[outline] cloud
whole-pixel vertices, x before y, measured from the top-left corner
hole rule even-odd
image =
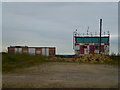
[[[78,32],[82,33],[86,33],[88,25],[90,27],[89,32],[93,32],[97,31],[99,34],[99,19],[102,18],[103,20],[103,31],[107,31],[109,30],[113,39],[111,39],[111,43],[115,42],[113,41],[115,40],[117,44],[117,29],[118,31],[117,24],[117,17],[118,19],[117,12],[117,3],[74,3],[64,3],[66,2],[58,3],[46,3],[42,2],[38,3],[28,3],[23,2],[19,3],[3,3],[3,12],[2,10],[3,18],[3,23],[2,21],[3,27],[3,46],[6,47],[10,45],[20,45],[39,46],[56,46],[57,48],[57,53],[73,53],[72,44],[72,34],[75,29],[78,29]],[[116,49],[112,46],[116,47],[116,44],[112,44],[111,51],[112,50]]]
[[[3,0],[3,2],[119,2],[119,0],[73,0],[75,1],[71,0]]]

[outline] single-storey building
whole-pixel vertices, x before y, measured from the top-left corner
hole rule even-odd
[[[107,35],[103,35],[100,37],[99,35],[79,35],[76,31],[73,36],[73,48],[75,52],[75,55],[80,56],[82,56],[88,54],[102,54],[109,55],[109,51],[110,41],[110,35],[109,34]],[[100,40],[101,37],[101,41]]]
[[[55,56],[56,54],[56,48],[54,47],[35,47],[21,46],[11,46],[9,47],[8,48],[8,53],[22,53],[34,55],[38,55],[49,56]]]

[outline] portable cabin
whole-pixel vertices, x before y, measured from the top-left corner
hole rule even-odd
[[[14,54],[18,53],[22,53],[34,55],[38,55],[49,56],[55,56],[56,50],[56,48],[54,47],[35,47],[21,46],[12,46],[8,47],[8,53],[14,53]]]

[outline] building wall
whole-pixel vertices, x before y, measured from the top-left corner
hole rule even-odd
[[[33,55],[37,55],[50,56],[55,56],[56,52],[56,48],[52,47],[8,47],[8,53],[24,53]]]
[[[15,48],[9,47],[8,48],[8,53],[15,53]]]
[[[98,38],[100,37],[97,37],[97,38],[95,36],[95,40],[94,37],[84,37],[74,36],[74,37],[73,41],[74,39],[73,44],[74,45],[73,48],[75,50],[75,54],[79,56],[80,55],[90,54],[94,54],[97,53],[95,54],[99,53],[99,42],[98,44],[99,40],[99,39],[96,39]],[[104,40],[103,38],[105,37],[102,37],[101,49],[101,53],[104,54],[110,55],[109,54],[109,36],[107,36],[107,38],[106,36]],[[91,38],[92,41],[90,41]]]
[[[35,48],[28,48],[28,53],[32,55],[35,55]]]
[[[55,56],[56,51],[55,48],[49,48],[49,55],[51,56]]]
[[[83,44],[84,43],[81,43],[77,44],[74,46],[75,54],[78,55],[92,54],[94,54],[97,53],[95,54],[99,53],[99,44],[92,43],[92,44],[87,43]],[[104,54],[109,54],[109,44],[103,43],[102,42],[101,49],[101,53]]]
[[[28,48],[24,48],[26,47],[22,48],[22,53],[28,53]]]
[[[38,55],[42,55],[42,48],[36,48],[35,52],[37,56]]]

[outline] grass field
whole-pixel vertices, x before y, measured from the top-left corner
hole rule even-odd
[[[24,54],[3,54],[2,57],[2,69],[3,73],[6,72],[4,73],[8,73],[17,68],[23,68],[32,66],[37,65],[44,63],[46,63],[46,59],[49,57],[41,56],[36,56]]]
[[[110,57],[112,60],[113,61],[107,64],[119,66],[120,68],[120,56],[110,56]]]
[[[36,56],[24,54],[3,54],[2,57],[2,72],[5,73],[9,73],[13,71],[14,69],[23,68],[24,68],[37,65],[49,62],[49,61],[56,62],[67,62],[65,61],[69,60],[69,58],[64,59],[62,58],[63,59],[57,58],[59,59],[55,58],[57,59],[55,60],[49,60],[53,58],[54,59],[54,57],[50,58],[52,57],[40,56]],[[107,64],[111,65],[120,66],[120,56],[109,56],[109,57],[112,61],[110,62],[106,62],[102,64]],[[74,59],[70,59],[73,61],[71,62],[74,62]],[[80,61],[77,62],[80,63]],[[88,61],[87,64],[89,63]],[[84,63],[86,63],[85,61]],[[99,64],[98,62],[97,64]]]
[[[3,88],[117,88],[118,86],[118,67],[117,67],[120,60],[119,61],[119,56],[108,56],[107,58],[112,60],[109,62],[99,63],[81,62],[78,60],[84,59],[83,61],[89,58],[90,60],[94,60],[93,59],[94,58],[98,60],[98,58],[93,57],[90,58],[83,57],[77,58],[62,58],[54,57],[36,56],[24,54],[3,54],[2,57],[2,71],[3,69],[2,84]],[[103,59],[99,59],[100,60],[102,60]]]

